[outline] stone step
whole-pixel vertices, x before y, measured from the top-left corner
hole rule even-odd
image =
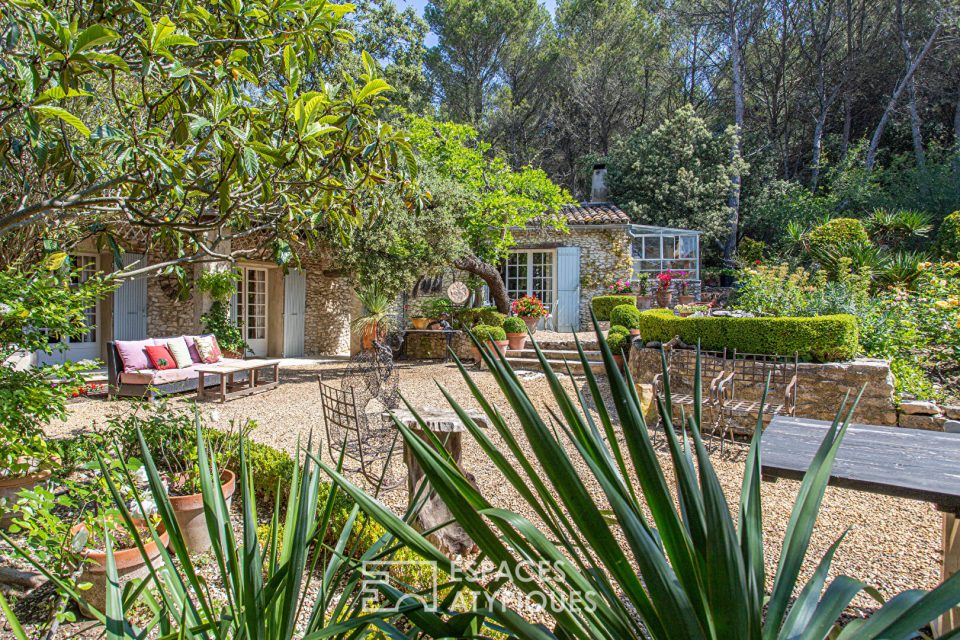
[[[558,339],[554,338],[538,339],[534,335],[537,345],[543,350],[565,350],[576,351],[576,342],[572,339]],[[580,340],[581,347],[586,351],[596,350],[598,346],[597,340],[592,333],[583,335]],[[532,349],[532,344],[528,338],[527,347]]]
[[[571,372],[575,374],[584,374],[583,366],[579,359],[568,358],[566,362],[561,359],[549,359],[548,362],[554,372],[558,375],[566,375],[568,365]],[[506,359],[515,370],[541,370],[542,368],[539,360],[535,357],[510,357],[509,355]],[[602,362],[591,360],[587,362],[594,374],[600,374],[604,373],[604,367]]]
[[[565,359],[571,361],[581,361],[578,350],[564,349],[548,349],[541,347],[541,350],[548,359],[561,361]],[[521,350],[513,350],[508,348],[505,353],[506,357],[529,358],[537,359],[536,350],[531,347],[528,347]],[[599,350],[586,350],[585,348],[584,353],[588,360],[601,360],[601,355]]]

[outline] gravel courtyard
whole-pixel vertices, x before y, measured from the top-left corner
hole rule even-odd
[[[929,504],[828,487],[811,547],[812,557],[818,559],[845,529],[851,528],[833,563],[833,575],[846,574],[876,586],[886,597],[910,588],[930,589],[939,582],[940,546],[940,516]],[[205,403],[201,407],[211,426],[227,427],[230,420],[255,419],[258,423],[252,438],[294,452],[299,438],[304,444],[312,429],[315,437],[323,435],[323,422],[316,374],[325,371],[331,374],[345,366],[341,361],[282,369],[279,389],[225,403]],[[443,406],[443,398],[436,383],[441,382],[464,407],[477,406],[456,368],[450,364],[399,364],[401,392],[416,406]],[[781,481],[762,485],[768,576],[775,570],[783,534],[800,483]],[[465,439],[464,464],[476,477],[482,491],[494,505],[518,511],[533,520],[533,514],[524,511],[521,501],[469,437]],[[72,405],[69,420],[51,426],[50,436],[77,435],[112,416],[130,410],[130,402],[90,400]],[[742,476],[744,447],[730,447],[722,458],[717,455],[713,461],[728,499],[735,509]],[[511,415],[491,376],[483,371],[473,374],[481,390],[503,409],[522,442],[523,435],[518,422]],[[551,403],[551,395],[543,377],[523,383],[537,404]],[[387,494],[385,501],[399,510],[406,504],[405,490],[401,488]],[[192,393],[174,400],[175,406],[192,401]],[[670,469],[669,455],[661,450],[660,461]],[[862,596],[857,604],[868,608],[873,602]],[[808,561],[805,570],[812,571],[815,562]],[[595,496],[601,493],[594,483]]]

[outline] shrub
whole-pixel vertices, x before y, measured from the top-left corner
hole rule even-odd
[[[611,325],[618,325],[630,329],[638,329],[640,311],[635,304],[624,304],[613,308],[610,314],[610,319]]]
[[[838,315],[810,317],[743,318],[711,316],[681,318],[666,310],[652,310],[641,313],[640,331],[645,340],[665,342],[676,336],[688,344],[695,344],[699,341],[703,350],[735,350],[744,353],[788,355],[797,352],[801,359],[826,362],[853,359],[859,351],[858,331],[856,318],[850,315]]]
[[[812,230],[809,234],[809,243],[812,252],[816,253],[824,251],[835,251],[847,245],[864,243],[869,244],[870,238],[862,222],[852,218],[835,218]]]
[[[489,307],[459,308],[454,310],[451,315],[454,321],[455,326],[462,329],[468,329],[481,324],[491,326],[502,326],[503,323],[507,316],[497,311],[496,307],[490,306]]]
[[[960,209],[948,215],[942,223],[938,232],[937,239],[936,248],[939,254],[945,259],[956,260],[960,259]]]
[[[479,342],[495,341],[494,342],[506,340],[506,331],[501,327],[481,324],[473,327],[472,332]]]
[[[629,344],[630,336],[624,333],[609,331],[606,340],[609,347],[614,355],[623,355],[623,353]]]
[[[764,251],[767,245],[763,242],[749,237],[743,237],[737,245],[737,259],[742,264],[752,264],[762,262],[764,258]]]
[[[526,333],[527,328],[525,322],[520,318],[512,316],[505,318],[502,327],[506,333]]]
[[[625,335],[629,335],[629,331],[625,326],[615,324],[611,326],[607,334],[618,333]]]
[[[616,296],[597,296],[592,299],[591,304],[594,313],[598,321],[606,321],[610,320],[610,315],[613,309],[618,306],[628,304],[636,305],[636,297],[628,295],[618,295]]]

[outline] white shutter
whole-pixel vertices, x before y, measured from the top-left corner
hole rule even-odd
[[[304,353],[304,337],[305,327],[304,323],[306,280],[304,272],[291,270],[284,278],[284,322],[283,357],[302,357]]]
[[[563,332],[578,331],[580,327],[580,247],[561,247],[557,249],[558,272],[556,318],[557,331]]]

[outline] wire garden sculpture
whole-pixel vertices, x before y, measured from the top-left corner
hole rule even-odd
[[[328,452],[332,460],[337,461],[343,451],[345,471],[360,473],[378,492],[398,487],[404,478],[396,459],[403,443],[387,412],[400,406],[399,375],[395,368],[393,355],[399,348],[403,338],[396,335],[389,335],[373,342],[373,349],[362,351],[351,359],[338,388],[318,375],[327,440]]]

